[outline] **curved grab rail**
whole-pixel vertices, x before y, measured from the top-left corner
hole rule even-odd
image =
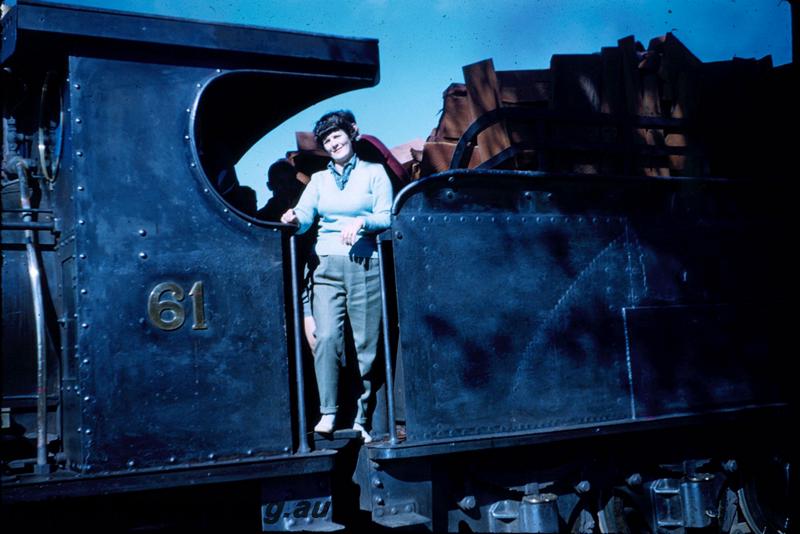
[[[540,121],[544,122],[602,127],[633,128],[654,128],[674,131],[679,130],[688,130],[692,124],[684,119],[679,119],[598,113],[568,113],[547,109],[515,108],[497,108],[486,113],[478,118],[467,128],[458,141],[451,160],[450,169],[467,168],[478,134],[501,121],[530,122]],[[521,147],[513,145],[500,154],[483,164],[480,168],[490,168],[512,156],[522,148],[548,148],[548,142],[541,140]],[[597,143],[591,148],[597,150],[610,150],[625,152],[636,152],[631,144],[607,143]],[[684,147],[654,147],[669,154],[680,154],[691,152]],[[635,147],[641,151],[647,151],[647,146]],[[566,148],[580,148],[575,146]]]

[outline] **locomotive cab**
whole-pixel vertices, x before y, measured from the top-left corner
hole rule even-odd
[[[19,1],[2,20],[3,180],[2,282],[3,446],[3,504],[70,496],[110,494],[251,480],[250,501],[267,505],[320,497],[319,516],[307,518],[331,526],[329,478],[333,453],[310,450],[300,421],[302,406],[292,358],[290,268],[286,266],[287,228],[255,219],[255,198],[236,178],[232,166],[256,140],[297,111],[336,93],[374,85],[378,79],[377,41],[352,39]],[[248,519],[267,530],[288,528],[282,515],[277,523],[257,514]]]

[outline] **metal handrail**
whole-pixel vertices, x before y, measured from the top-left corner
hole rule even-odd
[[[36,333],[37,363],[37,459],[34,470],[38,474],[44,474],[50,471],[47,455],[47,369],[45,339],[44,308],[41,274],[35,244],[36,240],[33,228],[25,228],[25,243],[33,304]],[[24,161],[20,159],[16,164],[16,170],[19,178],[21,206],[23,210],[31,210],[31,192],[28,182],[28,170]],[[24,213],[23,218],[23,224],[29,226],[34,225],[31,213]]]
[[[306,430],[307,423],[306,416],[302,349],[301,315],[300,280],[299,282],[300,272],[297,251],[297,237],[293,234],[289,240],[290,252],[291,278],[293,321],[294,353],[296,370],[295,374],[296,378],[298,419],[298,452],[302,454],[310,452]]]
[[[0,225],[0,229],[5,230],[14,230],[37,231],[43,230],[46,231],[53,231],[57,228],[54,223],[38,222],[2,222]],[[26,218],[31,216],[22,216]]]
[[[457,169],[467,167],[477,135],[491,126],[504,120],[523,122],[545,121],[564,124],[575,124],[599,127],[634,128],[647,128],[671,130],[689,130],[691,125],[686,119],[607,114],[603,113],[569,113],[545,109],[515,108],[496,108],[479,117],[467,128],[458,141],[451,160],[450,169]],[[660,147],[668,154],[679,154],[687,151],[686,147]],[[613,148],[613,143],[597,145],[592,149],[602,149]],[[615,150],[626,153],[634,151],[633,147],[625,146]],[[536,148],[545,148],[545,141],[528,144]]]
[[[378,238],[378,255],[381,285],[382,325],[384,345],[384,351],[386,382],[387,417],[388,421],[390,441],[391,444],[398,444],[398,439],[396,429],[395,414],[393,372],[389,322],[388,311],[386,274],[385,269],[382,241]]]

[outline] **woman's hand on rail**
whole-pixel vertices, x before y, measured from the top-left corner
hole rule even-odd
[[[341,240],[344,245],[353,245],[357,241],[359,237],[358,233],[363,227],[365,223],[364,219],[360,217],[357,217],[343,229],[341,233]]]
[[[295,224],[295,225],[299,223],[296,213],[293,209],[289,209],[281,216],[280,221],[285,224]]]

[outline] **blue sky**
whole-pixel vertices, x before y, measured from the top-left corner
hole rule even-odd
[[[288,120],[251,149],[236,167],[241,181],[257,190],[260,205],[268,198],[264,174],[272,162],[294,147],[294,131],[311,129],[316,118],[329,109],[350,108],[356,113],[361,131],[379,136],[389,147],[417,138],[425,138],[437,123],[444,89],[452,82],[463,82],[461,66],[492,57],[497,70],[548,68],[553,53],[593,53],[627,35],[633,35],[643,43],[670,30],[703,61],[772,55],[775,65],[791,61],[790,5],[784,0],[359,0],[283,0],[277,1],[251,0],[72,0],[65,3],[219,22],[244,24],[379,39],[382,78],[379,86],[336,97],[317,105]]]

